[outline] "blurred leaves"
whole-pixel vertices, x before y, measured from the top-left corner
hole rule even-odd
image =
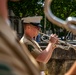
[[[23,18],[24,16],[28,16],[41,15],[43,14],[42,11],[43,13],[42,9],[43,11],[42,4],[40,4],[36,3],[40,1],[38,0],[22,0],[18,2],[15,2],[9,1],[8,4],[10,10],[11,8],[14,12],[16,16],[20,16],[20,13],[22,13]]]
[[[42,23],[43,26],[44,24],[44,19],[45,17],[43,9],[44,0],[22,0],[18,2],[14,2],[9,0],[8,3],[9,10],[10,9],[12,9],[16,16],[20,17],[31,16],[39,15],[43,16],[43,19],[41,23]],[[52,0],[51,7],[53,14],[63,20],[66,20],[67,17],[72,16],[76,16],[76,7],[75,9],[76,5],[76,0]],[[48,30],[50,26],[52,26],[57,30],[59,30],[61,28],[57,26],[48,21],[48,19],[46,19],[46,29]]]

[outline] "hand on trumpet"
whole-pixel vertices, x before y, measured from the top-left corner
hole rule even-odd
[[[57,44],[59,39],[57,35],[55,34],[51,34],[49,38],[49,43],[52,42],[50,43]]]

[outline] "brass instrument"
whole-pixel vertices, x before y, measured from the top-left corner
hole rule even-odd
[[[60,48],[66,50],[70,50],[68,49],[73,48],[75,50],[76,50],[76,46],[74,46],[74,45],[69,43],[66,41],[58,40],[58,43],[56,45],[57,48]],[[42,33],[41,40],[47,43],[49,42],[49,38],[50,36],[44,33],[40,32],[41,35]],[[48,38],[45,38],[46,37]]]
[[[45,15],[48,19],[48,20],[54,24],[56,24],[56,25],[65,29],[68,31],[73,32],[71,33],[76,34],[76,25],[75,27],[76,22],[76,18],[74,17],[68,17],[65,21],[59,18],[54,15],[53,14],[51,10],[50,11],[51,5],[52,0],[45,0],[44,7],[44,11]]]

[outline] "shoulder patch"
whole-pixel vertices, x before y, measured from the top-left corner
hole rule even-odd
[[[30,52],[33,51],[34,47],[30,44],[27,45]]]
[[[9,66],[8,66],[5,64],[0,63],[0,75],[13,75],[12,71]]]

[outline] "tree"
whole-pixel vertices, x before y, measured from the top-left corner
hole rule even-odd
[[[44,0],[22,0],[18,2],[14,2],[10,1],[8,3],[9,9],[12,9],[16,16],[20,17],[24,17],[29,16],[39,15],[43,16],[43,18],[45,17],[44,14],[43,6]],[[64,20],[66,20],[67,17],[72,16],[76,16],[76,12],[75,14],[76,10],[76,7],[75,9],[76,5],[76,0],[69,0],[71,1],[67,0],[53,0],[51,6],[51,7],[53,14],[60,18]],[[53,28],[55,28],[57,30],[59,30],[61,28],[57,26],[48,21],[48,19],[46,19],[46,30],[48,30],[51,24]],[[44,19],[41,21],[41,24],[44,25]],[[65,30],[66,34],[63,34],[64,35],[66,35],[68,33],[65,29],[62,30]],[[62,33],[59,33],[59,36],[62,36],[62,34]],[[54,30],[55,29],[51,30],[54,32]]]

